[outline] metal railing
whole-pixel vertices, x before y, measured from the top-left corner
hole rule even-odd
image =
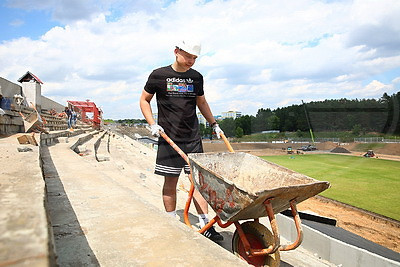
[[[354,142],[367,143],[400,143],[400,138],[395,137],[394,139],[386,139],[382,137],[366,137],[362,138],[354,138]]]

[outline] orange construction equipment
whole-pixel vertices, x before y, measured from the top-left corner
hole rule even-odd
[[[67,102],[70,109],[71,109],[80,114],[80,120],[85,123],[91,124],[93,128],[98,129],[100,128],[102,117],[102,112],[100,108],[98,108],[94,102],[90,102],[90,100],[82,101],[70,101],[68,100]],[[91,118],[87,116],[87,113],[93,113],[93,117]]]

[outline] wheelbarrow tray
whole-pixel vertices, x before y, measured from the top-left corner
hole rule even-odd
[[[289,208],[291,200],[295,200],[299,203],[329,188],[329,182],[316,180],[312,178],[247,153],[239,152],[236,153],[227,152],[223,153],[203,153],[189,154],[188,156],[192,172],[193,179],[196,187],[220,218],[225,221],[235,221],[249,219],[253,219],[268,216],[263,202],[267,199],[272,199],[271,201],[274,213],[278,213]]]

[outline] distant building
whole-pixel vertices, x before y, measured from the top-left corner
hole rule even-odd
[[[198,112],[197,115],[198,120],[200,124],[204,124],[207,128],[208,125],[208,122],[207,121],[201,113],[202,112]]]
[[[31,102],[39,111],[42,109],[42,104],[41,97],[42,99],[41,90],[41,86],[43,83],[39,78],[30,72],[28,71],[20,78],[18,80],[22,85],[22,93],[26,98],[28,106]]]
[[[260,132],[264,134],[267,133],[278,133],[281,131],[277,130],[268,130]]]
[[[4,78],[0,77],[0,94],[10,103],[10,107],[7,109],[11,109],[11,105],[18,109],[18,105],[31,107],[33,105],[39,112],[43,110],[49,110],[53,109],[59,112],[63,112],[65,106],[58,103],[42,95],[41,92],[42,92],[41,87],[43,83],[38,77],[29,71],[27,71],[22,77],[17,80],[22,84],[20,85],[16,84]],[[24,100],[18,103],[17,98],[20,97]]]
[[[222,112],[222,119],[230,118],[237,119],[235,118],[240,118],[242,115],[243,114],[239,111],[230,111],[226,112]]]
[[[200,123],[206,126],[207,127],[211,126],[210,125],[209,123],[201,113],[202,112],[198,112],[197,115],[197,116],[199,123],[200,125]],[[218,115],[214,116],[214,118],[217,122],[218,121],[222,120],[222,116],[221,115]]]

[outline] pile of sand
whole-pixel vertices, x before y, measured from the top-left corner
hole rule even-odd
[[[335,153],[352,153],[346,149],[342,147],[339,147],[339,146],[335,148],[330,151],[330,152]]]
[[[332,142],[328,141],[327,142],[317,143],[316,145],[318,150],[329,150],[335,148],[337,145],[337,143]]]

